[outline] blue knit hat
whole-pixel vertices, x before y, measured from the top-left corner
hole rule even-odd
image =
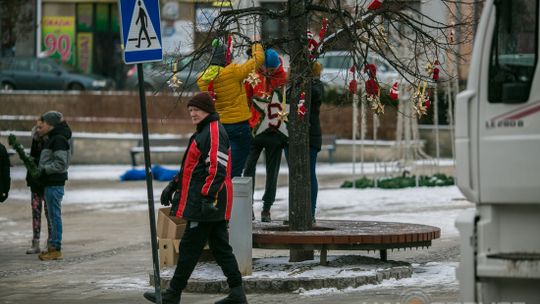
[[[279,67],[281,63],[279,57],[278,53],[275,50],[271,49],[267,49],[265,52],[265,56],[264,67],[267,68],[275,68]]]

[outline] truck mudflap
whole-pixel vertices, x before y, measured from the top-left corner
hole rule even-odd
[[[476,276],[475,272],[476,238],[476,227],[477,215],[476,210],[466,210],[457,217],[455,224],[456,228],[460,231],[460,263],[456,270],[456,277],[458,278],[460,286],[460,300],[463,302],[476,302],[475,289],[475,282]]]

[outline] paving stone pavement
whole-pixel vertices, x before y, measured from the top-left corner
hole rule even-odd
[[[149,303],[141,295],[146,290],[151,290],[147,274],[152,271],[148,218],[144,200],[129,202],[109,202],[105,208],[103,204],[67,204],[63,206],[64,230],[64,261],[40,262],[36,255],[26,255],[25,252],[30,244],[31,235],[30,196],[28,192],[28,200],[18,199],[10,199],[0,206],[0,303]],[[249,293],[248,298],[250,303],[276,303],[280,302],[295,303],[397,303],[406,291],[389,288],[350,293],[334,293],[309,296],[292,292],[274,293]],[[438,242],[428,251],[412,251],[389,254],[389,259],[401,260],[410,262],[455,260],[458,254],[457,240],[445,240]],[[72,189],[87,189],[94,192],[96,188],[119,189],[128,189],[144,187],[144,182],[126,183],[96,180],[98,181],[71,181],[65,191]],[[202,294],[185,293],[182,303],[212,303],[220,298],[224,294]],[[432,300],[440,302],[457,300],[457,293],[434,289],[426,291]],[[286,256],[288,251],[264,250],[255,249],[254,257]],[[24,181],[17,180],[12,183],[12,191],[26,194],[27,188]],[[166,183],[154,183],[154,189],[162,189]],[[42,232],[46,230],[44,222]]]

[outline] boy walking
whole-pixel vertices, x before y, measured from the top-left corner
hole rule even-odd
[[[216,304],[248,304],[242,285],[242,278],[238,268],[238,264],[230,246],[227,227],[231,215],[232,205],[231,152],[228,135],[219,121],[211,96],[207,93],[199,93],[188,102],[188,109],[192,122],[196,127],[196,131],[190,139],[179,173],[164,190],[161,197],[161,204],[166,205],[173,204],[172,209],[177,210],[176,215],[188,221],[187,226],[179,246],[179,260],[168,290],[162,291],[162,304],[180,304],[182,290],[186,287],[188,281],[198,261],[204,246],[208,243],[214,257],[224,273],[231,292],[225,299],[216,302]],[[152,302],[156,303],[156,296],[154,292],[145,292],[143,297]],[[177,189],[180,194],[179,201],[171,199]]]

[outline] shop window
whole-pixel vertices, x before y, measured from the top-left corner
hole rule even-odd
[[[521,0],[507,1],[495,0],[496,17],[491,49],[489,72],[488,100],[492,103],[521,103],[528,101],[537,60],[538,48],[538,0]]]
[[[89,32],[92,31],[93,25],[93,5],[91,4],[78,4],[77,9],[77,31],[85,32]]]
[[[96,7],[96,31],[101,32],[108,32],[109,30],[109,4],[104,3],[102,4],[97,4]]]

